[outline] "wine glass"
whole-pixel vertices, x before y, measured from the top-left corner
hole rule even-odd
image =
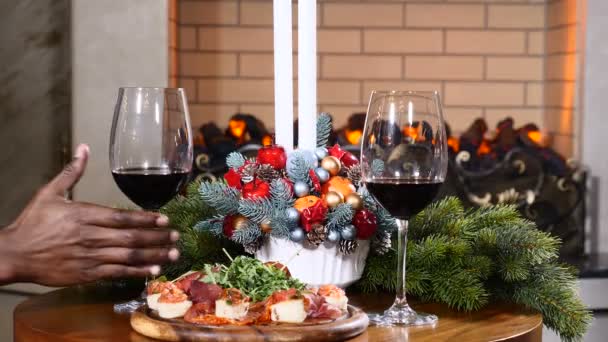
[[[123,193],[136,204],[145,210],[157,211],[177,194],[186,183],[193,164],[193,146],[190,119],[184,90],[180,88],[159,88],[125,87],[119,89],[118,98],[115,109],[110,140],[110,168],[115,181]]]
[[[409,306],[406,299],[406,251],[408,220],[427,206],[436,195],[446,176],[448,160],[446,136],[438,92],[398,91],[373,91],[370,98],[361,149],[362,179],[367,189],[384,208],[395,218],[398,229],[397,264],[397,294],[393,305],[382,314],[370,315],[370,322],[377,325],[434,325],[437,321],[437,315],[418,313]]]
[[[193,146],[190,119],[184,90],[180,88],[123,87],[119,89],[117,102],[115,107],[110,140],[110,166],[113,177],[118,186],[125,195],[144,210],[157,211],[177,194],[186,185],[193,163]],[[142,297],[128,302],[116,304],[113,310],[118,313],[129,313],[134,311],[144,302]]]

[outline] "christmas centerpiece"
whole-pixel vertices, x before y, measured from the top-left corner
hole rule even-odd
[[[361,277],[370,247],[382,253],[390,247],[390,233],[394,227],[394,222],[386,211],[371,200],[360,184],[360,165],[355,156],[336,145],[330,147],[326,146],[332,128],[330,116],[322,113],[317,122],[317,148],[313,151],[296,150],[288,155],[283,147],[274,145],[261,148],[255,159],[247,159],[236,151],[227,157],[228,170],[224,182],[202,183],[200,191],[203,200],[216,210],[216,215],[197,224],[195,228],[210,232],[215,235],[241,244],[248,253],[254,254],[262,261],[290,262],[290,268],[295,276],[310,284],[316,285],[330,283],[342,286],[350,285]],[[377,172],[382,172],[383,165],[379,163],[375,165]]]

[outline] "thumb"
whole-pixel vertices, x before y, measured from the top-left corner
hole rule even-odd
[[[50,190],[57,195],[64,196],[67,191],[71,190],[76,183],[80,180],[85,170],[87,164],[89,153],[89,147],[85,144],[80,144],[76,149],[74,157],[70,163],[64,167],[64,168],[49,184]]]

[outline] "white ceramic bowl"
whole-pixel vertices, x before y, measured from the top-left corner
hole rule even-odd
[[[301,244],[285,239],[270,237],[256,253],[256,258],[264,262],[275,261],[285,264],[289,269],[292,275],[309,285],[316,286],[331,284],[344,288],[352,284],[361,278],[370,246],[370,240],[358,240],[359,244],[358,248],[351,255],[344,255],[338,251],[337,245],[325,243],[317,247],[305,247]]]

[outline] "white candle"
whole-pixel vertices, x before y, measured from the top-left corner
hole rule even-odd
[[[275,140],[276,144],[283,146],[287,152],[293,151],[293,101],[292,30],[292,5],[291,0],[273,0],[274,36],[274,86],[275,108]]]
[[[316,0],[298,0],[298,109],[299,107],[298,116],[299,121],[298,130],[298,148],[313,151],[316,146],[316,127],[317,105],[317,65],[316,20]]]

